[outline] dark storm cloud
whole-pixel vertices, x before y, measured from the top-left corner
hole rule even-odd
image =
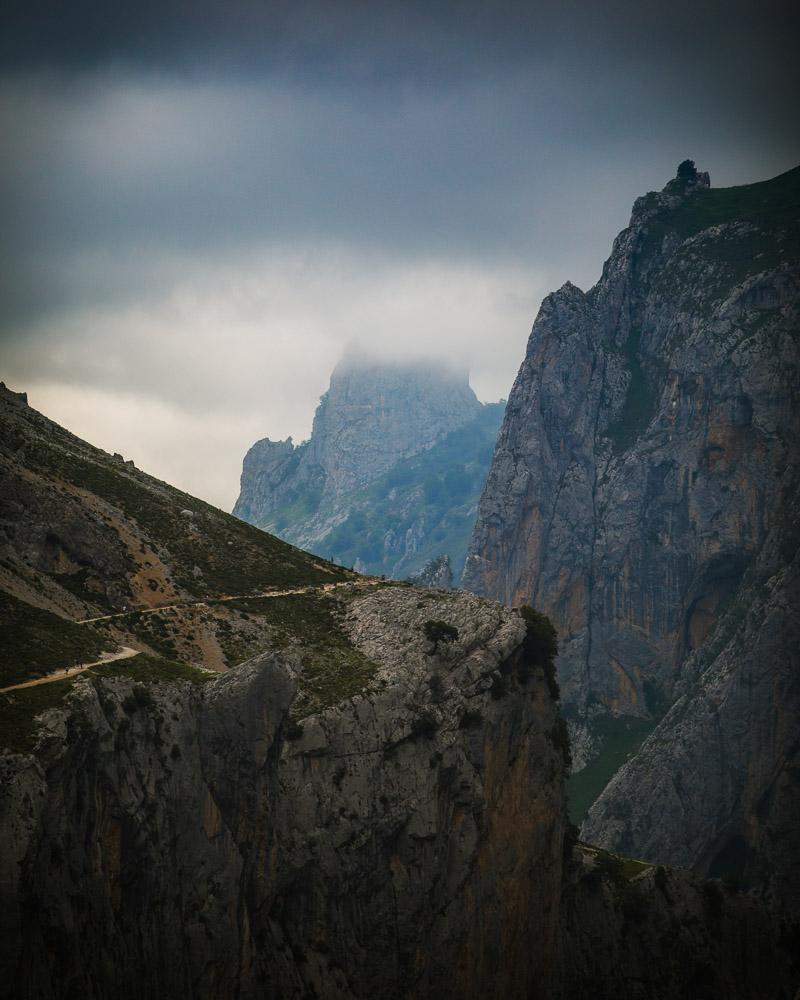
[[[791,55],[796,42],[797,6],[788,2],[740,0],[706,2],[631,0],[535,0],[531,2],[421,2],[301,0],[258,2],[251,0],[143,0],[136,2],[12,0],[6,2],[0,56],[6,66],[58,65],[84,69],[115,58],[153,65],[180,60],[186,69],[214,64],[254,71],[287,67],[293,72],[382,81],[406,77],[444,80],[495,64],[523,63],[558,46],[592,48],[595,62],[602,63],[605,49],[612,55],[638,55],[677,66],[698,53],[714,64],[733,54],[775,68],[775,54]]]
[[[163,413],[182,410],[182,437],[203,408],[210,421],[249,419],[247,434],[255,433],[254,399],[267,422],[262,432],[301,433],[338,353],[352,336],[382,342],[388,350],[430,349],[470,359],[480,392],[494,398],[508,391],[540,295],[569,278],[584,287],[596,279],[613,235],[625,224],[634,197],[667,181],[679,161],[691,155],[718,185],[758,180],[794,166],[800,156],[796,118],[798,17],[796,5],[777,3],[441,3],[227,2],[15,2],[4,4],[0,32],[0,331],[9,372],[28,388],[38,379],[69,414],[80,391],[108,412],[125,389],[137,395],[117,416],[121,427],[144,398],[164,409],[149,441],[166,448]]]

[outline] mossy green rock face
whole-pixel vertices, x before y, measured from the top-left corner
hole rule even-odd
[[[636,202],[629,226],[619,234],[598,284],[586,293],[568,283],[542,303],[507,410],[477,520],[462,585],[513,605],[528,603],[548,614],[559,633],[559,682],[578,767],[597,753],[598,715],[659,720],[675,699],[695,690],[698,718],[675,729],[669,714],[650,741],[659,739],[658,779],[643,766],[587,828],[607,845],[709,870],[728,851],[759,885],[768,865],[753,859],[766,849],[762,834],[769,827],[789,850],[783,873],[800,868],[796,796],[797,695],[788,678],[796,675],[797,638],[786,623],[799,617],[795,588],[775,603],[775,630],[744,619],[759,605],[754,594],[796,557],[797,530],[772,538],[780,523],[792,524],[800,463],[800,174],[800,167],[770,181],[723,190],[710,189],[707,175],[689,172]],[[747,658],[764,657],[765,676],[747,688]],[[737,657],[713,666],[741,624]],[[701,680],[708,670],[739,676],[740,683]]]

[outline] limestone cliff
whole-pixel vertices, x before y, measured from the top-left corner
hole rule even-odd
[[[428,562],[419,573],[409,578],[409,582],[416,586],[432,589],[451,589],[453,584],[453,577],[451,564],[448,556],[444,555]]]
[[[717,854],[739,850],[735,868],[765,875],[773,849],[756,861],[747,853],[770,838],[759,818],[766,808],[792,859],[780,868],[785,873],[800,857],[796,811],[790,804],[796,766],[797,698],[789,692],[797,641],[788,623],[799,616],[796,591],[781,576],[771,599],[753,596],[751,570],[764,583],[789,563],[767,539],[787,517],[800,462],[800,168],[764,183],[714,191],[688,161],[662,192],[638,199],[628,227],[618,236],[597,286],[585,293],[569,283],[542,303],[510,400],[479,512],[463,582],[467,588],[512,604],[530,603],[548,613],[560,633],[559,679],[566,711],[571,718],[579,766],[598,750],[591,737],[600,713],[657,719],[680,696],[643,758],[586,828],[592,837],[659,860],[710,866]],[[721,619],[732,606],[775,622],[774,630],[751,621],[734,656],[719,661]]]
[[[296,448],[290,442],[258,441],[245,458],[240,495],[233,513],[254,523],[266,524],[277,509],[286,504],[288,491],[319,490],[319,504],[368,484],[400,460],[426,450],[448,433],[476,416],[481,406],[464,375],[434,363],[386,364],[347,355],[334,370],[329,386],[316,411],[310,440]]]
[[[521,614],[472,598],[391,586],[343,602],[341,622],[352,643],[376,668],[359,692],[309,711],[305,690],[318,679],[304,650],[267,653],[215,680],[199,673],[151,676],[135,669],[79,679],[63,703],[40,716],[35,753],[0,753],[0,996],[17,1000],[250,998],[396,1000],[445,997],[582,1000],[587,997],[647,1000],[792,998],[798,985],[797,928],[744,894],[637,862],[623,861],[565,838],[563,735],[545,665]],[[447,641],[431,642],[426,626],[434,615],[454,629]]]
[[[763,909],[756,899],[720,881],[703,881],[685,871],[624,861],[581,844],[567,852],[562,909],[563,980],[557,997],[579,1000],[619,1000],[625,998],[656,1000],[745,997],[751,1000],[795,1000],[792,985],[800,980],[799,938],[797,925]]]
[[[307,716],[301,708],[307,665],[298,653],[266,654],[215,681],[147,683],[134,677],[80,679],[62,707],[45,714],[36,755],[2,754],[0,995],[19,998],[264,997],[527,997],[533,983],[546,992],[554,977],[563,826],[563,750],[553,735],[558,717],[543,671],[524,651],[525,624],[519,615],[463,594],[449,596],[394,587],[351,601],[342,620],[354,646],[377,666],[364,691]],[[436,648],[425,635],[425,621],[445,618],[457,635]]]
[[[236,515],[299,546],[367,572],[403,578],[420,569],[431,558],[446,553],[461,572],[467,544],[502,413],[502,405],[481,405],[463,374],[436,363],[388,364],[349,355],[338,365],[317,410],[310,439],[297,447],[290,441],[259,440],[245,456]]]
[[[796,929],[756,900],[575,845],[565,822],[564,781],[569,749],[557,709],[552,626],[529,608],[517,612],[466,594],[355,580],[101,453],[0,392],[4,413],[0,451],[6,491],[0,585],[0,787],[0,996],[21,1000],[219,1000],[257,998],[360,1000],[628,997],[680,1000],[699,983],[708,999],[792,998],[798,984]],[[100,651],[112,636],[146,651],[169,641],[184,662],[141,654],[21,688],[10,683]],[[79,622],[95,601],[105,600],[107,616]],[[235,668],[220,676],[184,661],[221,670],[220,651]],[[792,784],[781,778],[776,814]],[[158,566],[163,585],[146,586]]]
[[[800,493],[795,493],[792,502],[785,505],[731,604],[725,610],[707,642],[689,658],[679,683],[677,701],[631,762],[617,774],[590,812],[584,827],[584,836],[613,850],[671,861],[709,875],[730,877],[776,899],[792,911],[800,913],[800,742],[797,737],[800,707]]]

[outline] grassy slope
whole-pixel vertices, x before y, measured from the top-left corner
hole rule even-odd
[[[90,626],[81,626],[41,609],[32,606],[0,591],[0,687],[35,678],[79,662],[89,662],[98,658],[102,650],[115,648],[115,643],[106,639]]]
[[[660,247],[666,235],[673,233],[685,241],[713,227],[737,223],[747,223],[735,232],[723,232],[718,239],[707,240],[700,249],[701,253],[716,264],[722,264],[722,286],[713,290],[717,298],[750,275],[776,268],[800,257],[800,166],[768,181],[727,188],[712,188],[695,192],[673,209],[664,209],[648,222],[643,254],[647,256]],[[673,260],[669,270],[676,272]],[[675,276],[665,275],[666,282]]]
[[[183,590],[193,595],[242,593],[263,588],[319,584],[347,577],[346,573],[210,505],[149,476],[87,444],[32,409],[6,405],[0,427],[0,446],[7,454],[22,455],[24,466],[50,479],[68,483],[91,492],[119,509],[124,517],[134,522],[157,550],[168,552],[174,579]]]
[[[340,624],[341,602],[332,596],[317,594],[305,594],[266,599],[253,598],[232,602],[239,611],[264,620],[272,629],[272,648],[294,648],[300,653],[303,669],[299,692],[292,708],[292,717],[296,721],[352,696],[363,690],[374,675],[377,667],[353,646]]]

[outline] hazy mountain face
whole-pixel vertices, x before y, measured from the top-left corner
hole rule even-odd
[[[240,495],[233,513],[296,544],[364,572],[403,578],[419,569],[430,559],[447,554],[459,576],[503,406],[479,404],[464,375],[435,364],[390,364],[349,358],[338,365],[318,408],[310,440],[296,447],[291,441],[273,442],[268,439],[257,442],[245,456]]]

